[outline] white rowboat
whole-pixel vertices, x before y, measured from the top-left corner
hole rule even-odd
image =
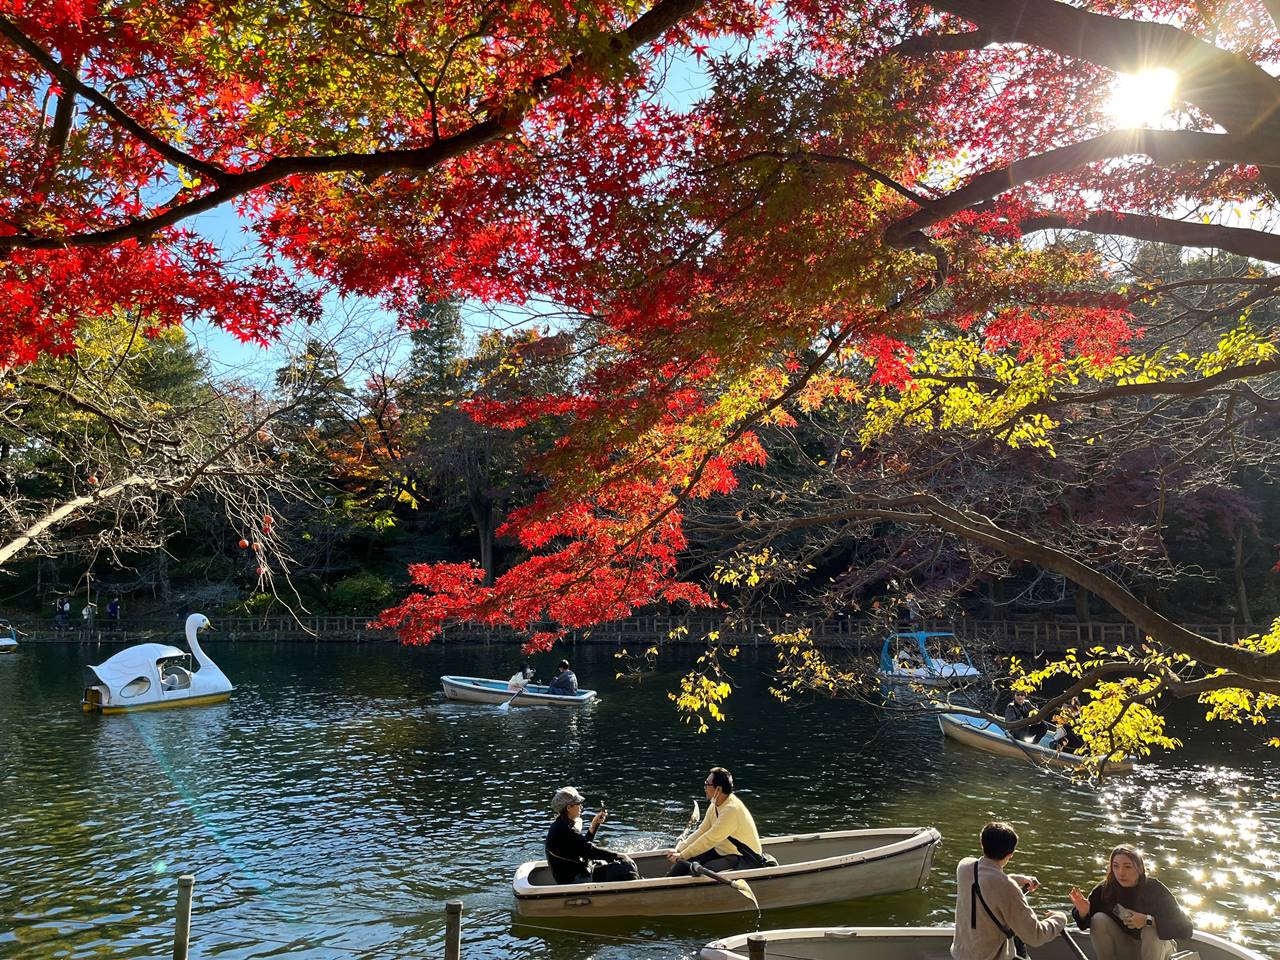
[[[763,851],[779,860],[778,866],[724,872],[722,876],[746,881],[762,909],[826,903],[914,889],[925,884],[941,834],[934,828],[910,827],[856,830],[762,838]],[[556,884],[545,860],[526,863],[517,870],[513,885],[519,912],[524,916],[573,917],[696,915],[756,910],[754,903],[737,890],[704,876],[666,877],[670,866],[661,849],[630,854],[640,870],[640,880],[615,882]]]
[[[969,746],[1002,756],[1016,758],[1063,769],[1080,769],[1089,761],[1068,751],[1063,751],[1031,742],[1016,741],[1000,726],[982,718],[959,714],[940,714],[937,719],[944,735]],[[1108,761],[1105,768],[1107,773],[1126,773],[1132,771],[1134,764],[1128,759],[1117,761]]]
[[[580,689],[575,695],[552,694],[547,686],[529,684],[512,700],[513,691],[504,680],[444,675],[441,680],[444,693],[447,699],[476,703],[503,704],[510,701],[513,706],[549,705],[556,706],[576,706],[588,703],[596,699],[596,690]]]
[[[793,960],[949,960],[953,928],[831,927],[768,930],[758,934],[766,939],[765,957]],[[1191,940],[1178,940],[1178,949],[1198,951],[1201,960],[1267,960],[1262,954],[1209,934],[1197,932]],[[700,960],[748,960],[748,939],[753,933],[714,940],[700,951]],[[1076,960],[1076,955],[1064,938],[1058,937],[1044,945],[1030,949],[1037,960]],[[1069,927],[1068,932],[1090,960],[1095,956],[1088,934]]]

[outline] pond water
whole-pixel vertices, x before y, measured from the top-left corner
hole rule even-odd
[[[933,721],[886,722],[869,707],[831,701],[796,709],[768,697],[764,652],[743,651],[728,722],[701,736],[679,722],[667,697],[691,652],[675,653],[641,684],[616,682],[611,649],[584,646],[571,653],[581,684],[601,690],[601,702],[577,711],[456,704],[441,699],[442,673],[506,677],[521,663],[514,646],[234,645],[211,640],[206,648],[239,687],[228,704],[112,717],[80,714],[81,667],[104,660],[115,648],[27,644],[0,664],[0,958],[135,958],[169,954],[177,874],[194,873],[193,958],[418,958],[442,955],[445,900],[465,902],[463,958],[688,958],[710,939],[755,928],[755,914],[642,920],[521,922],[509,887],[517,863],[540,858],[554,787],[573,783],[612,812],[599,842],[630,850],[669,845],[682,828],[710,765],[730,767],[764,834],[889,825],[935,825],[944,836],[927,889],[867,900],[764,913],[762,926],[940,924],[951,920],[955,861],[973,851],[981,824],[996,817],[1012,820],[1022,836],[1015,867],[1042,880],[1035,907],[1063,907],[1070,885],[1097,882],[1105,850],[1122,841],[1142,845],[1200,926],[1280,957],[1280,806],[1273,754],[1239,731],[1201,734],[1181,753],[1097,790],[943,740]],[[551,656],[537,662],[544,681]]]

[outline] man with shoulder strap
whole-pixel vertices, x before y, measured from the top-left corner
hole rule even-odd
[[[1005,873],[1005,868],[1012,857],[1018,841],[1017,833],[1005,822],[990,822],[984,826],[980,838],[983,854],[981,858],[966,857],[958,864],[955,930],[950,952],[953,960],[1008,960],[1021,952],[1016,945],[1041,946],[1061,934],[1066,924],[1066,914],[1050,911],[1039,921],[1026,900],[1025,894],[1040,886],[1035,877]]]

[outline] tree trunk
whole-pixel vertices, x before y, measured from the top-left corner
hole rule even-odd
[[[1086,623],[1090,622],[1091,618],[1090,607],[1090,594],[1087,589],[1077,584],[1073,584],[1073,591],[1075,607],[1075,614],[1076,618],[1079,622]]]
[[[472,513],[476,523],[479,542],[480,563],[484,573],[484,585],[489,586],[493,584],[495,578],[494,559],[494,533],[493,510],[491,503],[478,503],[472,500],[471,507]]]
[[[1252,625],[1253,619],[1250,612],[1244,576],[1243,547],[1244,533],[1241,525],[1236,524],[1234,531],[1234,573],[1239,615],[1242,621],[1246,624]]]

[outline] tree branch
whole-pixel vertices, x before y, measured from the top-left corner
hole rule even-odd
[[[1053,229],[1072,230],[1098,234],[1123,236],[1146,241],[1175,244],[1180,246],[1213,248],[1267,262],[1280,263],[1280,235],[1250,229],[1192,222],[1142,214],[1099,212],[1076,218],[1047,213],[1034,216],[1023,221],[1020,226],[1023,234]]]
[[[151,476],[133,475],[91,494],[82,495],[67,501],[45,515],[25,529],[21,534],[0,547],[0,568],[17,554],[26,548],[37,538],[54,526],[92,505],[118,496],[132,489],[145,489],[157,491],[165,488],[165,482]]]
[[[1259,164],[1256,141],[1229,135],[1183,131],[1124,130],[1115,131],[1017,161],[1006,167],[978,175],[963,187],[924,205],[914,213],[895,222],[885,231],[884,239],[891,246],[899,248],[913,245],[906,238],[963,210],[995,198],[1013,188],[1034,180],[1067,172],[1097,161],[1138,154],[1149,156],[1158,163],[1225,160],[1235,163]]]
[[[980,29],[967,32],[921,35],[909,37],[886,49],[883,55],[918,56],[941,52],[967,51],[980,49],[995,42],[994,36],[989,30]]]
[[[1127,74],[1164,66],[1178,73],[1179,96],[1203,109],[1231,133],[1257,138],[1266,147],[1264,156],[1275,159],[1280,141],[1280,82],[1245,56],[1224,51],[1171,25],[1131,20],[1095,13],[1054,0],[931,0],[931,7],[961,16],[993,34],[997,42],[1023,42]],[[1273,172],[1263,177],[1274,193],[1280,186],[1280,176]]]
[[[106,96],[81,81],[74,71],[64,66],[7,18],[0,16],[0,33],[35,60],[63,89],[57,117],[63,117],[63,101],[70,100],[72,95],[78,94],[101,109],[113,122],[171,162],[209,177],[215,181],[222,181],[227,175],[226,170],[192,156],[172,145],[137,122]],[[65,118],[68,130],[71,118],[69,113]]]
[[[22,234],[0,237],[0,249],[54,249],[109,246],[132,239],[140,239],[266,185],[291,176],[355,172],[378,176],[394,171],[426,172],[453,158],[511,134],[529,109],[557,86],[611,56],[625,56],[638,47],[657,38],[701,7],[706,0],[660,0],[651,9],[589,53],[578,53],[563,68],[535,79],[526,90],[513,92],[505,106],[492,111],[485,119],[447,138],[435,140],[425,147],[320,156],[275,157],[255,168],[234,174],[209,166],[164,143],[122,113],[111,102],[72,77],[64,79],[65,69],[9,22],[0,17],[0,32],[27,51],[63,82],[77,84],[77,91],[109,112],[122,125],[173,162],[205,173],[218,184],[217,189],[190,199],[183,199],[190,191],[182,190],[161,212],[109,229],[59,237]]]

